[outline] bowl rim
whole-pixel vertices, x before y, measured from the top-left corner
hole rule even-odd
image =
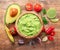
[[[23,13],[17,18],[15,25],[16,29],[18,33],[22,38],[30,39],[37,38],[35,37],[39,36],[40,32],[41,33],[43,26],[43,24],[41,16],[36,13],[37,12],[31,11],[27,11]],[[20,18],[25,14],[30,14],[28,13],[34,14],[38,17],[42,25],[38,33],[39,34],[37,34],[33,36],[26,36],[19,31],[18,28],[17,24]]]

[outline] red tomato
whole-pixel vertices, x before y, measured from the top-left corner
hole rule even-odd
[[[31,3],[27,3],[26,6],[26,10],[30,11],[34,8],[33,7]]]
[[[40,12],[42,10],[42,6],[40,4],[36,4],[34,5],[34,9],[36,12]]]
[[[55,34],[54,30],[50,35],[52,36],[56,35]]]
[[[46,30],[46,34],[50,35],[51,33],[54,29],[54,28],[55,27],[51,26]]]
[[[48,40],[53,41],[54,40],[53,36],[48,36]]]
[[[10,29],[10,31],[12,35],[16,35],[17,33],[15,26],[11,26]]]

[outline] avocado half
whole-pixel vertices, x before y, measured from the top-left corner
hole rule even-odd
[[[40,35],[41,32],[43,27],[43,23],[41,17],[41,16],[36,13],[32,11],[26,11],[26,12],[21,14],[17,19],[15,24],[16,28],[17,31],[20,36],[27,39],[31,39],[35,38]],[[19,30],[18,25],[19,19],[22,19],[20,18],[26,14],[33,14],[37,16],[38,17],[41,24],[41,26],[39,30],[36,34],[31,36],[27,36]],[[33,17],[32,15],[31,17]],[[33,25],[32,23],[31,25]],[[29,17],[29,16],[28,15],[28,17]],[[25,22],[25,21],[24,20],[24,22]],[[35,23],[35,22],[34,21],[34,23]],[[37,27],[38,27],[38,26],[37,25]],[[24,28],[23,27],[23,29],[24,29]]]
[[[17,16],[18,18],[21,12],[21,9],[19,5],[14,3],[14,4],[9,5],[6,11],[5,17],[4,22],[5,20],[5,24],[9,24],[15,22],[15,21],[17,18]],[[16,8],[18,11],[17,15],[15,17],[11,17],[10,14],[10,9],[12,8]]]

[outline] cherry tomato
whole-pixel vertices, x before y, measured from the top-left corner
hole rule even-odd
[[[42,10],[42,6],[41,5],[37,3],[37,4],[34,5],[34,9],[36,12],[40,12]]]
[[[33,5],[31,3],[27,3],[25,7],[26,7],[26,10],[31,11],[33,9]]]
[[[49,35],[54,36],[55,35],[55,31],[54,31]]]
[[[54,40],[53,36],[49,35],[51,36],[48,36],[48,40],[53,41]]]
[[[50,27],[46,30],[46,34],[49,34],[47,35],[51,34],[51,33],[54,29],[54,27],[52,26]]]
[[[10,29],[10,31],[12,35],[16,35],[17,33],[15,26],[11,26]]]
[[[13,17],[17,15],[18,11],[16,8],[11,8],[10,11],[10,16]]]

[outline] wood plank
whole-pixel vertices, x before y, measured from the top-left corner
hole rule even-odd
[[[49,26],[52,25],[53,25],[57,28],[55,29],[56,33],[54,42],[49,43],[49,42],[45,44],[44,43],[41,45],[36,45],[36,48],[33,48],[30,46],[25,45],[21,46],[18,45],[18,39],[20,39],[20,37],[18,36],[13,38],[15,38],[15,44],[14,45],[12,44],[11,43],[8,38],[4,29],[4,24],[3,20],[5,15],[6,10],[9,5],[10,4],[14,3],[18,3],[22,8],[23,10],[25,5],[27,2],[30,2],[34,4],[37,3],[43,3],[46,8],[46,9],[52,7],[56,8],[57,12],[57,18],[59,18],[60,19],[60,0],[46,0],[46,4],[45,2],[41,2],[40,0],[0,0],[0,50],[60,50],[60,21],[59,22],[54,24],[55,23],[48,22],[50,23]],[[47,25],[47,27],[48,27],[48,26]]]

